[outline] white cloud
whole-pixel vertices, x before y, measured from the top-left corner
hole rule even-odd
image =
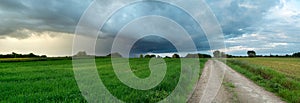
[[[288,53],[292,53],[300,51],[300,22],[300,1],[294,0],[280,0],[279,4],[275,5],[265,12],[261,20],[256,23],[252,23],[255,24],[238,30],[245,32],[241,35],[233,38],[228,38],[225,42],[227,45],[229,53],[238,54],[245,54],[245,51],[250,50],[255,50],[263,54],[274,53],[283,54]],[[245,5],[238,5],[241,7],[248,7]]]
[[[234,38],[227,39],[225,42],[228,48],[226,50],[222,50],[220,51],[224,51],[230,54],[238,54],[243,53],[249,50],[253,50],[258,51],[261,53],[267,53],[271,52],[276,53],[291,53],[297,51],[297,48],[295,48],[296,45],[300,45],[299,44],[295,44],[294,41],[286,41],[289,40],[293,40],[292,37],[287,36],[286,34],[280,33],[276,34],[260,32],[260,33],[247,34],[243,34],[242,36]]]
[[[300,16],[300,8],[299,6],[300,2],[295,0],[280,0],[280,5],[278,5],[273,8],[269,10],[265,18],[267,19],[279,21],[282,23],[293,23],[298,22],[297,25],[300,25],[299,22],[300,22],[300,18],[298,17],[294,17],[296,16]]]
[[[229,47],[225,52],[239,51],[242,50],[253,50],[257,48],[250,48],[243,46],[232,46],[234,47]]]
[[[270,43],[264,46],[267,46],[265,47],[271,48],[275,48],[279,46],[286,46],[290,44],[286,43]]]

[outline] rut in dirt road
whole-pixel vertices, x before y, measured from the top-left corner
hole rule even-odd
[[[280,99],[280,98],[269,92],[265,90],[248,79],[235,71],[222,62],[215,60],[210,60],[205,64],[205,68],[204,68],[200,79],[195,89],[193,94],[188,101],[188,103],[230,103],[234,102],[239,103],[286,103]]]

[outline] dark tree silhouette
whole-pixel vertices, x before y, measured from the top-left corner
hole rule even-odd
[[[47,56],[45,55],[41,55],[42,58],[47,58]]]
[[[300,57],[300,52],[296,53],[295,53],[291,56],[296,57]]]
[[[17,53],[13,52],[12,53],[13,58],[17,58]]]
[[[164,57],[166,58],[170,58],[172,57],[166,56]]]
[[[206,54],[202,54],[198,53],[199,54],[188,54],[184,57],[187,58],[211,58],[211,55]]]
[[[221,56],[221,52],[218,50],[217,50],[213,52],[214,57],[216,58],[220,58]]]
[[[150,55],[149,56],[148,54],[143,57],[145,58],[151,58]]]
[[[155,58],[157,56],[155,55],[147,55],[149,54],[145,55],[144,59],[145,58]]]
[[[29,57],[35,57],[35,54],[31,53],[30,52]]]
[[[43,56],[36,55],[32,53],[28,54],[20,54],[13,52],[10,54],[4,55],[0,54],[0,58],[33,58],[44,57],[48,57],[45,55],[41,55]]]
[[[248,56],[249,57],[256,57],[256,52],[254,51],[249,51],[247,52]]]
[[[143,58],[143,54],[140,54],[140,58]]]
[[[172,58],[179,58],[181,57],[177,54],[173,54]]]

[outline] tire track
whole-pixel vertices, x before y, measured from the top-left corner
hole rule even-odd
[[[205,64],[205,68],[204,68],[200,79],[195,89],[193,94],[189,100],[188,99],[188,103],[230,103],[234,102],[243,103],[286,103],[272,93],[265,90],[251,81],[247,78],[240,74],[235,71],[222,62],[215,60],[210,60]],[[223,85],[227,83],[228,83],[232,85],[230,90],[226,89],[228,85]],[[224,83],[222,82],[225,81]]]

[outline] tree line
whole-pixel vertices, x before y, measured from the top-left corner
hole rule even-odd
[[[225,53],[218,50],[217,50],[213,52],[213,57],[218,58],[230,58],[247,57],[300,57],[300,52],[294,53],[291,55],[288,54],[284,55],[271,55],[273,54],[267,55],[257,55],[255,51],[247,51],[247,55],[249,56],[236,56],[228,54]],[[207,54],[204,54],[199,53],[195,54],[188,54],[184,57],[180,57],[178,54],[174,54],[170,57],[168,56],[162,57],[158,55],[152,55],[148,54],[144,55],[142,54],[138,57],[141,58],[212,58],[212,56]],[[10,54],[5,54],[7,55],[0,54],[0,58],[47,58],[47,56],[45,55],[36,55],[32,53],[26,54],[20,54],[13,52]],[[113,53],[103,57],[118,57],[123,58],[121,57],[123,56],[118,53]],[[73,56],[82,56],[86,55],[87,56],[86,52],[83,51]]]
[[[32,53],[26,54],[20,54],[13,52],[10,54],[5,54],[7,55],[0,54],[0,58],[45,58],[48,56],[44,55],[39,56],[41,55],[36,55]]]
[[[176,54],[174,54],[170,57],[168,56],[162,57],[158,55],[155,55],[151,54],[153,55],[147,54],[146,55],[140,54],[139,58],[211,58],[211,55],[198,53],[196,54],[188,54],[184,57],[180,57],[180,55],[175,53]]]
[[[224,52],[222,52],[218,50],[217,50],[213,52],[213,56],[216,58],[232,58],[247,57],[300,57],[300,52],[294,53],[291,55],[288,54],[284,55],[271,55],[273,54],[267,55],[257,55],[255,51],[251,50],[253,51],[247,51],[247,55],[249,56],[236,56],[228,54],[227,54]]]

